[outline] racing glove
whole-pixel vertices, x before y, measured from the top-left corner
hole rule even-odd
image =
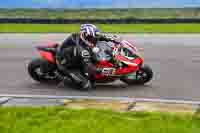
[[[96,33],[98,40],[103,41],[111,41],[115,43],[120,43],[120,37],[116,36],[118,35],[113,35],[100,33]]]

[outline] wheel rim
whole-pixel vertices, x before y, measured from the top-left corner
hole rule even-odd
[[[36,68],[34,71],[37,75],[42,76],[43,74],[41,71],[40,67]]]
[[[137,70],[136,76],[137,80],[145,81],[146,80],[148,76],[145,72],[146,71],[139,70],[138,72]]]
[[[46,79],[50,79],[51,80],[57,78],[54,76],[52,76],[47,73],[43,74],[45,73],[42,72],[40,67],[36,68],[34,71],[38,76]]]

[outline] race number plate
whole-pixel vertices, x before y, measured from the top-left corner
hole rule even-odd
[[[102,73],[103,75],[107,75],[107,76],[115,74],[114,73],[115,69],[113,68],[103,68]]]

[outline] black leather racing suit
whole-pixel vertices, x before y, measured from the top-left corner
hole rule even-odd
[[[95,77],[96,71],[94,64],[93,66],[95,60],[93,54],[92,49],[88,47],[87,46],[81,39],[79,33],[75,33],[71,35],[62,43],[62,44],[59,48],[57,54],[58,66],[65,76],[66,76],[74,83],[79,86],[80,86],[80,89],[90,89],[95,81]],[[113,41],[111,38],[107,37],[104,35],[99,34],[96,38],[96,41]]]

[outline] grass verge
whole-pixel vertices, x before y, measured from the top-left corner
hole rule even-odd
[[[135,132],[140,133],[196,133],[200,131],[200,120],[194,118],[188,114],[181,114],[159,113],[136,112],[126,113],[120,113],[114,112],[107,110],[99,110],[91,109],[77,110],[67,109],[63,107],[42,107],[38,108],[18,107],[2,107],[0,110],[0,133],[27,133],[25,132],[33,133],[64,133],[62,132],[71,133],[80,133],[84,132],[91,133],[131,133]]]
[[[104,32],[119,33],[200,33],[200,24],[98,24],[97,26]],[[78,24],[0,24],[0,33],[59,33],[74,32],[78,32],[79,30],[80,25]]]
[[[18,9],[20,8],[16,9],[0,9],[0,18],[49,18],[53,19],[57,18],[62,19],[62,18],[69,19],[104,19],[111,18],[115,19],[134,18],[199,18],[200,16],[200,8],[130,8],[124,9],[126,8],[108,9],[67,9],[27,9],[29,8],[23,9]]]

